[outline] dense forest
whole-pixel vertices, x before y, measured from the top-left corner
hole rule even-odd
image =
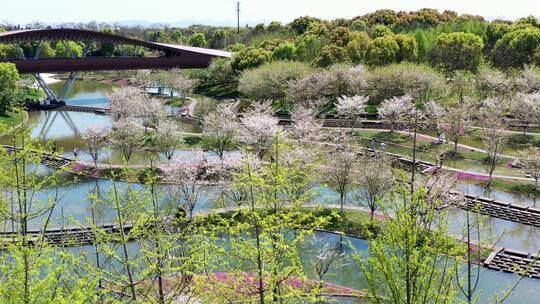
[[[540,23],[534,16],[513,21],[499,20],[487,21],[482,16],[460,15],[452,11],[439,12],[433,9],[422,9],[417,11],[407,12],[397,12],[390,10],[380,10],[350,19],[337,19],[329,21],[307,16],[297,18],[287,25],[276,21],[268,23],[242,27],[239,32],[234,27],[216,27],[201,25],[195,25],[185,28],[173,28],[158,24],[148,27],[130,27],[92,22],[87,24],[77,23],[60,24],[61,27],[82,28],[109,32],[129,37],[158,42],[188,44],[195,46],[237,51],[242,58],[237,60],[235,67],[241,69],[255,66],[267,60],[285,59],[303,61],[324,67],[337,63],[364,63],[370,65],[383,65],[400,61],[425,62],[448,69],[464,69],[475,70],[482,61],[502,68],[518,68],[526,64],[540,62]],[[62,43],[44,47],[44,54],[51,57],[65,55],[67,49]],[[4,47],[0,52],[0,56],[10,56],[11,49]],[[111,46],[103,45],[101,53],[110,53],[114,51]],[[47,27],[47,24],[28,24],[27,28]],[[3,29],[15,29],[21,26],[3,25]],[[71,45],[77,53],[79,48]],[[25,46],[29,49],[33,46]]]

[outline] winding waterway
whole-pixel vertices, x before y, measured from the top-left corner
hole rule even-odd
[[[34,127],[30,136],[46,141],[54,141],[58,148],[63,150],[65,155],[72,156],[75,147],[79,150],[78,157],[83,160],[90,161],[89,155],[85,153],[81,141],[81,135],[88,126],[97,124],[106,127],[112,126],[108,117],[92,113],[45,111],[29,112],[29,123]],[[90,222],[91,203],[88,197],[89,193],[97,191],[105,198],[112,185],[110,180],[98,180],[74,177],[68,173],[60,173],[64,183],[57,188],[46,189],[37,193],[37,198],[44,202],[52,195],[57,195],[61,199],[53,211],[51,226],[64,226],[76,223],[84,224]],[[502,235],[496,246],[507,247],[536,253],[540,248],[540,229],[495,218],[484,218],[484,224],[487,228],[481,233],[484,239],[492,238],[497,239]],[[67,104],[97,106],[108,106],[106,95],[113,86],[95,82],[80,81],[76,83]],[[492,299],[496,293],[506,290],[517,279],[516,275],[481,268],[480,288],[482,292],[482,299],[479,303],[488,303],[488,299]],[[329,282],[348,287],[361,289],[366,287],[360,269],[350,261],[351,249],[344,245],[350,263],[332,269],[326,279]],[[528,206],[540,204],[535,200],[523,196],[497,191],[486,192],[480,187],[463,183],[458,185],[458,189],[469,194],[489,196],[504,201]],[[540,280],[524,279],[506,303],[534,303],[540,296]],[[302,256],[304,263],[309,264],[321,243],[337,243],[340,239],[337,235],[326,233],[317,233],[304,246]],[[219,207],[213,204],[220,195],[220,189],[208,186],[200,197],[196,207],[196,211]],[[336,192],[324,187],[318,187],[316,202],[323,204],[335,203],[339,197]],[[114,220],[114,211],[104,203],[95,208],[98,223],[108,223]],[[457,234],[461,234],[464,212],[460,210],[451,210],[450,230]],[[365,240],[350,238],[348,240],[360,252],[366,253],[368,245]],[[101,161],[120,159],[115,151],[102,154]],[[143,154],[136,154],[132,163],[144,163]],[[41,219],[35,219],[29,228],[37,228],[41,226]],[[185,132],[198,132],[197,127],[185,125]],[[128,185],[136,190],[144,186],[137,184]],[[9,138],[1,138],[0,142],[9,143]],[[121,189],[129,186],[125,183],[119,183]],[[47,175],[48,168],[41,167],[40,169]],[[193,153],[188,151],[178,151],[178,153]],[[92,247],[88,247],[84,250],[93,251]],[[52,87],[58,89],[59,83]]]

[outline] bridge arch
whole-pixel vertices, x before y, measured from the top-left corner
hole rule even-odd
[[[134,70],[144,69],[201,68],[206,68],[214,58],[231,58],[231,53],[225,51],[144,41],[107,33],[80,29],[72,29],[57,28],[53,29],[34,29],[20,30],[0,33],[0,44],[14,44],[18,49],[20,54],[19,58],[0,58],[0,62],[9,62],[15,64],[20,73],[30,73],[34,74],[39,84],[47,95],[47,99],[52,103],[60,102],[67,97],[76,78],[81,71]],[[44,41],[74,41],[83,43],[85,48],[81,57],[72,56],[71,58],[40,58],[41,49]],[[142,57],[135,53],[118,56],[91,56],[91,50],[95,43],[111,43],[115,46],[126,45],[145,48],[154,51],[154,56]],[[69,71],[70,75],[61,91],[61,96],[56,96],[39,75],[41,73],[60,73]],[[27,42],[40,42],[33,56],[27,57],[20,45]]]

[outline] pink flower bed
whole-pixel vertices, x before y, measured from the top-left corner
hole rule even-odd
[[[464,180],[471,179],[483,182],[487,182],[489,179],[489,177],[487,176],[473,173],[463,172],[458,172],[454,175],[457,180]]]
[[[226,272],[216,272],[203,279],[207,283],[218,282],[228,286],[235,286],[237,292],[248,294],[255,294],[257,291],[259,283],[255,274],[250,272],[243,272],[238,274],[234,274]],[[359,291],[349,288],[327,283],[324,282],[320,292],[324,294],[341,295],[358,295],[362,293]],[[319,282],[311,280],[303,280],[296,278],[288,278],[283,282],[289,287],[306,291],[312,290],[314,288],[319,287]]]

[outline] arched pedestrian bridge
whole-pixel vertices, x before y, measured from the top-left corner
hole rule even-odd
[[[214,58],[231,58],[231,53],[225,51],[144,41],[102,32],[88,30],[56,28],[57,29],[33,29],[13,31],[0,33],[0,44],[14,45],[15,51],[9,56],[13,58],[0,58],[0,62],[7,62],[14,63],[20,73],[32,73],[47,95],[48,100],[52,103],[63,100],[68,96],[72,86],[80,71],[128,70],[151,69],[169,69],[206,68]],[[70,75],[58,97],[53,93],[41,77],[39,73],[61,73],[69,71]],[[63,43],[69,57],[61,58],[49,58],[41,56],[46,42]],[[77,42],[84,46],[81,54],[70,49],[70,41]],[[102,52],[103,45],[107,47],[108,52]],[[24,47],[32,44],[33,48]]]
[[[189,68],[206,68],[212,59],[218,57],[227,58],[231,56],[230,52],[210,49],[150,42],[119,36],[112,34],[87,30],[57,28],[59,29],[36,29],[13,31],[0,33],[0,44],[14,44],[19,50],[19,57],[0,59],[0,62],[12,62],[16,65],[20,73],[44,73],[114,70],[154,69]],[[73,41],[83,43],[85,47],[81,57],[59,58],[44,58],[40,57],[44,41],[61,42]],[[116,50],[114,56],[93,56],[93,51],[96,45],[110,44]],[[20,45],[27,42],[39,44],[36,51],[31,54],[25,54]],[[151,56],[141,58],[140,51],[143,47]]]

